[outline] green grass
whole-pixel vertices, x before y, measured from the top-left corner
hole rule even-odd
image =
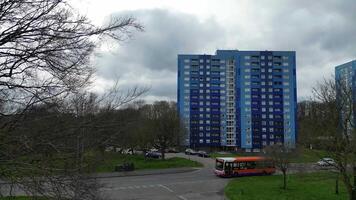
[[[330,173],[311,173],[309,174],[288,175],[287,184],[287,190],[283,190],[281,187],[283,183],[283,175],[271,176],[238,177],[229,182],[225,189],[226,196],[231,200],[342,200],[349,199],[345,188],[340,179],[339,184],[339,195],[335,194],[335,175]]]
[[[300,150],[298,155],[297,156],[292,158],[291,161],[291,162],[296,163],[312,163],[316,162],[322,158],[325,157],[330,157],[327,152],[320,150],[313,150],[307,149],[303,149],[301,150]]]
[[[144,158],[144,156],[140,155],[125,155],[114,153],[106,153],[104,158],[103,160],[96,169],[96,172],[111,172],[114,170],[115,166],[121,164],[125,162],[133,162],[136,170],[151,169],[177,168],[182,167],[200,167],[204,166],[201,163],[183,158],[180,158],[176,157],[163,160],[159,159],[148,158]]]
[[[301,149],[298,154],[295,155],[297,156],[292,157],[291,160],[292,163],[314,163],[321,159],[319,158],[326,157],[331,157],[329,156],[328,156],[327,152],[319,150]],[[212,152],[211,157],[215,158],[218,157],[228,157],[247,156],[251,156],[264,155],[260,153],[246,153],[242,152],[244,153],[227,153],[229,154],[213,153]]]

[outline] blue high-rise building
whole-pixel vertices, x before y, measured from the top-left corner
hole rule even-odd
[[[249,51],[227,50],[217,50],[216,55],[194,55],[188,54],[178,55],[178,109],[187,129],[188,134],[186,140],[186,144],[192,147],[231,147],[251,151],[258,151],[268,145],[277,144],[284,144],[294,148],[297,134],[296,125],[297,96],[296,91],[296,59],[294,51]]]
[[[336,66],[335,68],[336,94],[337,102],[339,103],[338,106],[340,113],[341,121],[345,121],[345,117],[351,117],[350,121],[352,121],[348,124],[340,124],[340,128],[344,128],[348,130],[349,133],[352,133],[353,126],[351,122],[356,123],[356,113],[354,112],[350,113],[353,115],[349,116],[346,116],[350,108],[351,110],[353,106],[356,101],[356,60],[355,60]],[[350,94],[353,96],[346,96],[344,95],[349,95]],[[348,127],[343,127],[346,125]]]

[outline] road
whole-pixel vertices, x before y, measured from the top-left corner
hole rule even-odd
[[[217,177],[213,174],[214,160],[209,158],[203,158],[196,156],[188,156],[180,153],[175,155],[198,161],[204,164],[204,168],[192,172],[173,174],[152,175],[140,176],[109,178],[100,179],[100,181],[104,186],[101,190],[105,198],[105,199],[126,200],[206,200],[224,200],[224,187],[227,183],[228,179],[221,178]],[[168,157],[173,155],[168,154]]]
[[[102,185],[100,190],[104,198],[110,200],[224,200],[224,187],[230,179],[216,177],[213,173],[215,162],[212,158],[203,158],[196,156],[188,156],[181,153],[176,154],[167,154],[167,157],[177,156],[182,157],[200,162],[204,164],[204,167],[198,170],[190,172],[170,174],[162,174],[138,176],[112,177],[106,178],[101,178],[97,179]],[[307,164],[292,164],[288,170],[288,174],[302,172],[312,172],[320,170],[311,164],[305,163]],[[18,195],[24,195],[25,193],[17,188],[13,192]],[[3,184],[2,188],[3,192],[7,191]],[[280,175],[280,172],[275,173]]]

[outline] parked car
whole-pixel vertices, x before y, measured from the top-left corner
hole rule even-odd
[[[145,157],[148,158],[161,158],[162,156],[163,155],[159,152],[155,151],[148,151],[150,152],[146,152]]]
[[[177,149],[173,148],[168,148],[166,151],[166,152],[171,153],[179,153],[179,151]]]
[[[317,165],[321,167],[335,166],[333,165],[335,165],[335,161],[331,158],[323,158],[317,162]]]
[[[185,154],[188,155],[195,155],[198,153],[192,149],[189,148],[185,150]]]
[[[210,157],[210,156],[207,152],[203,151],[199,151],[197,152],[198,156],[203,157]]]

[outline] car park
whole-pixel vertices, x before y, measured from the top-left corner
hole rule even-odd
[[[146,158],[157,158],[157,159],[162,157],[162,154],[160,152],[154,151],[148,151],[150,152],[146,152],[145,155]]]
[[[208,153],[204,151],[198,151],[197,154],[199,157],[210,157]]]
[[[169,148],[165,150],[167,151],[165,152],[170,153],[179,153],[179,151],[175,148]]]
[[[323,158],[319,160],[316,164],[321,167],[328,167],[333,166],[335,165],[335,161],[331,158]]]
[[[198,153],[192,149],[189,148],[185,150],[185,154],[188,155],[195,155]]]

